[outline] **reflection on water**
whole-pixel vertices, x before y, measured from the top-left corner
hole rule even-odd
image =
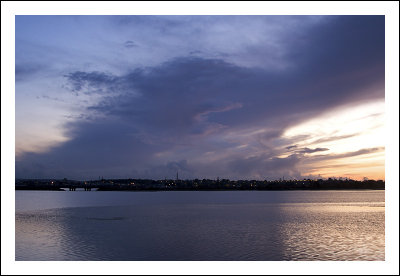
[[[116,193],[125,197],[121,204],[127,204],[126,198],[131,196],[130,204],[123,206],[104,206],[25,210],[16,213],[16,260],[225,260],[384,260],[384,191],[334,192],[330,191],[318,192],[291,192],[218,192]],[[72,192],[60,192],[67,198],[75,194]],[[151,201],[152,196],[164,200]],[[103,196],[108,192],[96,192]],[[191,203],[186,200],[189,198],[193,199]]]
[[[379,203],[374,204],[352,204],[348,206],[337,205],[319,206],[318,205],[310,206],[284,207],[286,214],[290,213],[292,218],[284,223],[280,228],[280,232],[285,245],[285,260],[339,260],[343,261],[350,260],[384,260],[385,237],[384,234],[384,206]]]

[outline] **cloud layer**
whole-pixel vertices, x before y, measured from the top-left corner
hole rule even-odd
[[[288,128],[344,105],[364,103],[384,99],[384,16],[298,17],[229,17],[224,22],[224,17],[132,17],[108,18],[116,25],[125,28],[151,23],[149,28],[160,37],[167,48],[187,36],[194,46],[197,33],[202,44],[159,63],[152,62],[145,66],[124,66],[123,72],[103,70],[64,70],[60,73],[64,81],[64,90],[78,99],[91,99],[83,110],[84,118],[63,123],[64,133],[70,139],[45,153],[26,153],[16,162],[16,175],[20,177],[68,177],[72,178],[127,177],[172,178],[178,170],[183,178],[227,177],[232,178],[278,178],[282,176],[302,177],[301,165],[306,159],[340,158],[367,153],[374,149],[360,149],[352,153],[332,154],[327,147],[297,147],[296,143],[306,137],[284,138],[283,134]],[[140,32],[135,38],[129,31],[121,43],[126,50],[142,49],[146,37]],[[29,72],[37,74],[36,67],[17,65],[16,81],[27,78]],[[235,42],[236,35],[226,22],[249,23],[251,27],[238,29],[243,41]],[[327,138],[318,138],[319,142],[354,137],[354,133]],[[207,53],[206,41],[214,46],[214,57]],[[204,28],[212,22],[216,28],[207,33]],[[220,41],[215,37],[220,31],[226,40]],[[311,157],[320,153],[323,157]],[[260,26],[260,30],[250,28]],[[256,34],[253,42],[251,34]]]

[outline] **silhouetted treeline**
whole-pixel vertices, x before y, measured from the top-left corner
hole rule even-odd
[[[314,180],[310,179],[296,180],[277,180],[273,181],[261,180],[235,180],[223,179],[212,180],[208,179],[178,180],[125,179],[107,179],[83,181],[68,180],[64,178],[63,180],[38,180],[20,179],[16,180],[16,190],[61,190],[72,187],[77,188],[97,188],[98,191],[149,191],[190,190],[326,190],[349,189],[364,189],[385,190],[385,182],[381,180],[368,180],[360,181],[348,179],[335,179],[331,178]]]

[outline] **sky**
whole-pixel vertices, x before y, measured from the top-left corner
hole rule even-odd
[[[79,179],[118,178],[174,179],[177,171],[182,179],[204,178],[255,179],[292,179],[337,177],[357,179],[385,179],[385,16],[138,16],[30,16],[16,15],[15,20],[15,169],[17,178],[58,178]]]

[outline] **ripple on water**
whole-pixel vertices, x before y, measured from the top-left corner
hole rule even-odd
[[[16,260],[23,260],[381,260],[385,260],[384,202],[370,201],[366,203],[360,202],[328,203],[287,203],[275,204],[267,203],[247,204],[160,204],[105,207],[92,207],[68,208],[16,213]]]

